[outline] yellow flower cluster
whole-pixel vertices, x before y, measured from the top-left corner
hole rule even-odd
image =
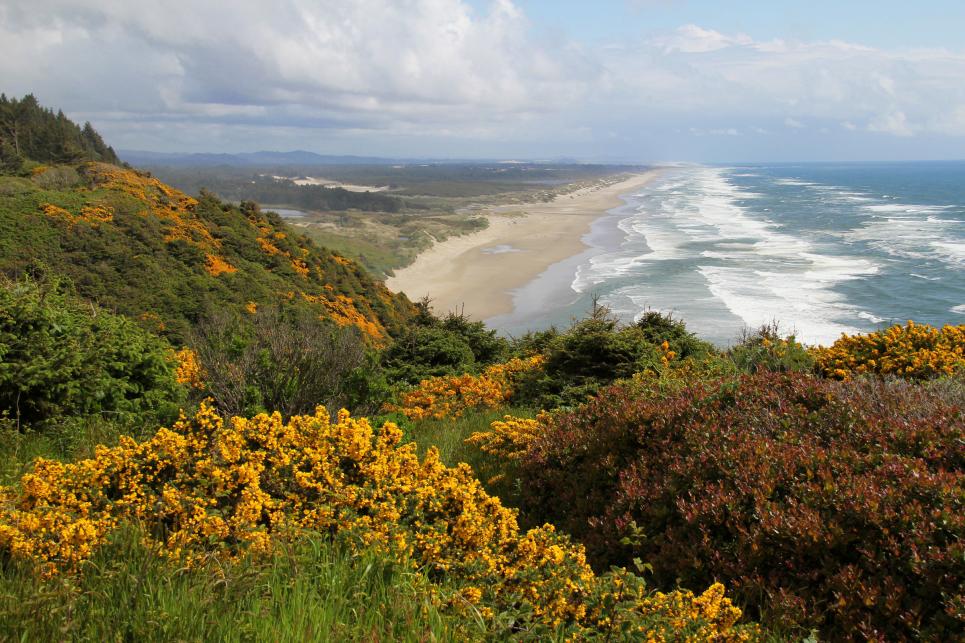
[[[535,419],[523,418],[506,415],[503,420],[498,420],[491,423],[491,430],[486,432],[475,432],[464,442],[476,446],[482,451],[488,454],[509,460],[517,460],[526,452],[531,442],[544,431],[553,417],[548,413],[542,410]]]
[[[175,353],[175,378],[177,383],[201,390],[205,389],[203,370],[194,351],[189,348],[185,347]]]
[[[148,209],[141,214],[151,214],[167,227],[164,239],[168,242],[180,240],[200,248],[206,252],[207,258],[206,269],[214,276],[237,271],[234,267],[217,254],[222,242],[213,236],[207,226],[195,213],[198,203],[195,199],[149,175],[107,164],[90,162],[82,166],[83,171],[91,180],[95,187],[118,191],[130,195],[146,204]]]
[[[219,276],[223,274],[234,274],[238,269],[219,256],[209,253],[206,257],[206,261],[205,268],[208,273],[213,276]]]
[[[78,223],[86,223],[95,228],[102,223],[113,221],[114,211],[112,207],[104,205],[86,205],[82,207],[79,216],[65,209],[55,205],[47,203],[43,203],[39,207],[46,215],[64,220],[71,228]]]
[[[480,407],[497,408],[506,402],[512,395],[515,375],[543,367],[544,359],[541,355],[525,359],[515,358],[506,363],[490,366],[480,375],[466,374],[431,378],[422,381],[418,387],[401,395],[400,406],[389,406],[388,410],[399,411],[410,419],[417,420],[428,418],[440,419],[460,417],[467,409]]]
[[[829,347],[819,347],[812,349],[819,372],[828,377],[847,379],[856,374],[868,374],[895,375],[913,379],[924,379],[953,374],[965,368],[965,325],[952,326],[947,325],[940,329],[910,321],[905,325],[896,325],[884,330],[863,335],[844,335]]]
[[[109,222],[113,220],[114,214],[114,208],[106,205],[86,205],[81,208],[81,218],[84,220],[93,224]]]
[[[663,367],[669,366],[670,362],[676,358],[676,352],[670,349],[669,342],[665,340],[660,346],[661,352],[661,363]]]
[[[191,419],[185,418],[142,443],[124,437],[114,448],[98,447],[93,458],[69,464],[39,459],[17,487],[0,488],[0,556],[34,560],[47,575],[75,569],[124,522],[142,524],[147,547],[192,567],[216,555],[221,560],[268,553],[277,545],[305,533],[341,535],[364,546],[380,548],[426,571],[432,579],[442,575],[461,588],[462,600],[480,604],[479,613],[486,618],[510,611],[551,630],[566,630],[576,638],[632,620],[643,638],[663,636],[658,627],[694,631],[694,640],[747,640],[755,631],[733,627],[741,615],[716,584],[699,597],[687,592],[649,594],[627,574],[596,576],[585,561],[583,548],[556,534],[551,526],[520,532],[514,512],[486,493],[467,464],[446,468],[433,448],[420,462],[414,444],[400,445],[403,433],[391,422],[376,431],[366,419],[353,419],[343,410],[334,423],[322,407],[312,416],[296,416],[284,424],[279,414],[224,420],[206,405]]]
[[[385,329],[377,318],[369,319],[359,311],[354,302],[350,297],[343,295],[326,296],[322,295],[312,295],[302,292],[302,297],[309,302],[322,305],[333,321],[340,326],[354,325],[365,335],[376,344],[380,344],[385,338]],[[326,286],[329,291],[334,290]]]

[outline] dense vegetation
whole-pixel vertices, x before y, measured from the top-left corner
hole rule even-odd
[[[250,202],[230,207],[207,193],[195,200],[145,174],[100,163],[34,166],[28,161],[0,181],[0,315],[0,525],[0,638],[301,640],[310,638],[440,640],[961,640],[965,631],[965,326],[936,329],[912,323],[809,348],[770,325],[748,334],[724,353],[689,333],[683,322],[653,311],[625,326],[597,305],[583,321],[509,341],[460,314],[436,319],[426,301],[413,305],[370,280],[357,264],[310,243]]]
[[[523,505],[533,520],[551,520],[582,541],[599,564],[625,564],[637,556],[651,563],[657,584],[692,586],[723,579],[741,601],[756,605],[764,622],[820,630],[829,637],[950,639],[963,625],[955,593],[965,587],[961,539],[965,534],[965,473],[962,468],[965,391],[941,392],[903,383],[867,382],[845,385],[803,374],[762,374],[742,376],[730,383],[698,384],[669,395],[646,395],[632,384],[611,388],[578,411],[556,416],[532,442],[519,466]]]
[[[119,164],[119,159],[112,148],[107,145],[89,122],[80,127],[71,121],[60,110],[56,114],[51,110],[42,107],[31,93],[19,100],[0,94],[0,172],[19,172],[24,169],[24,162],[31,161],[38,163],[74,163],[85,160]]]
[[[56,279],[48,283],[38,283],[30,279],[18,282],[0,281],[0,407],[15,423],[38,426],[56,417],[125,413],[134,414],[146,421],[175,417],[184,395],[176,384],[170,346],[162,339],[142,329],[130,319],[107,312],[80,300],[71,292],[70,285]]]
[[[276,215],[261,212],[256,205],[229,206],[207,193],[196,200],[142,173],[104,164],[88,163],[39,170],[31,178],[0,177],[0,272],[12,277],[38,269],[71,278],[80,295],[137,320],[179,344],[186,342],[194,323],[213,310],[243,312],[259,306],[285,305],[314,311],[339,325],[354,326],[376,344],[402,327],[412,308],[404,298],[390,293],[357,265],[291,231]]]

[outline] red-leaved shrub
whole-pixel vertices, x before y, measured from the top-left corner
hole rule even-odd
[[[610,387],[581,409],[559,416],[530,447],[520,466],[523,511],[532,521],[551,520],[587,544],[595,564],[626,563],[638,556],[653,566],[655,582],[662,586],[701,586],[721,580],[766,623],[788,632],[817,628],[827,639],[960,640],[965,630],[965,421],[960,397],[903,382],[836,382],[796,373],[778,374],[767,372],[715,384],[702,383],[665,395],[643,395],[631,385]]]

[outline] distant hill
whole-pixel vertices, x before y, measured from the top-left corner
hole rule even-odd
[[[118,164],[120,162],[114,150],[106,144],[89,122],[79,126],[66,117],[62,111],[55,112],[41,106],[31,93],[21,99],[9,98],[0,93],[0,171],[17,172],[23,167],[24,162],[53,163],[74,163],[85,160]]]
[[[142,172],[102,163],[88,162],[73,166],[37,167],[32,176],[0,176],[0,272],[13,276],[40,268],[70,277],[81,295],[138,320],[179,344],[185,340],[192,324],[210,311],[235,310],[241,313],[277,303],[308,308],[339,325],[354,325],[374,344],[382,343],[413,314],[414,306],[404,297],[390,292],[355,263],[320,247],[285,225],[276,214],[262,212],[252,202],[232,207],[206,192],[197,200]]]
[[[302,150],[285,152],[265,151],[232,154],[220,153],[195,153],[185,154],[127,150],[121,150],[120,156],[124,161],[137,166],[202,167],[224,166],[237,167],[311,166],[316,165],[381,165],[397,161],[387,158],[344,155],[322,155]]]

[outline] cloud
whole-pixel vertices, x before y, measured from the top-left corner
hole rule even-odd
[[[716,31],[703,28],[692,23],[679,28],[676,32],[668,36],[655,38],[652,42],[662,47],[664,52],[705,53],[736,46],[753,45],[753,40],[745,34],[738,34],[734,36],[728,36]]]
[[[595,70],[575,48],[546,46],[530,38],[528,20],[510,0],[494,1],[482,15],[460,0],[393,0],[237,2],[227,8],[216,3],[175,0],[166,3],[52,0],[38,0],[28,8],[0,7],[0,73],[54,93],[88,93],[101,99],[78,101],[85,107],[102,108],[105,102],[126,111],[235,121],[372,126],[497,122],[510,118],[527,118],[580,99]]]
[[[512,154],[568,153],[569,148],[608,149],[618,141],[630,151],[661,141],[660,154],[672,154],[674,136],[708,145],[747,133],[744,140],[792,150],[808,141],[790,131],[801,127],[846,129],[858,138],[904,142],[938,136],[965,137],[965,53],[935,49],[881,49],[848,42],[762,39],[691,23],[661,34],[593,44],[579,42],[579,33],[545,35],[512,0],[494,0],[478,9],[467,0],[242,0],[229,4],[199,1],[36,0],[30,4],[0,3],[0,76],[6,93],[35,92],[45,104],[62,107],[73,117],[92,120],[117,146],[192,149],[241,149],[298,147],[349,152],[399,151],[405,154],[436,153],[470,156],[487,150],[512,149]]]
[[[868,124],[868,130],[872,132],[878,132],[892,134],[896,136],[907,137],[914,135],[916,128],[908,122],[906,115],[902,112],[897,110],[889,113],[878,116],[873,121]]]
[[[727,34],[694,25],[685,25],[674,32],[639,41],[614,44],[601,53],[613,86],[621,89],[611,98],[629,109],[638,109],[642,97],[649,98],[648,112],[672,117],[754,119],[797,129],[806,122],[849,123],[868,132],[902,137],[919,134],[961,135],[961,127],[955,111],[965,104],[965,54],[940,50],[886,50],[839,41],[817,41],[755,40],[744,34]]]

